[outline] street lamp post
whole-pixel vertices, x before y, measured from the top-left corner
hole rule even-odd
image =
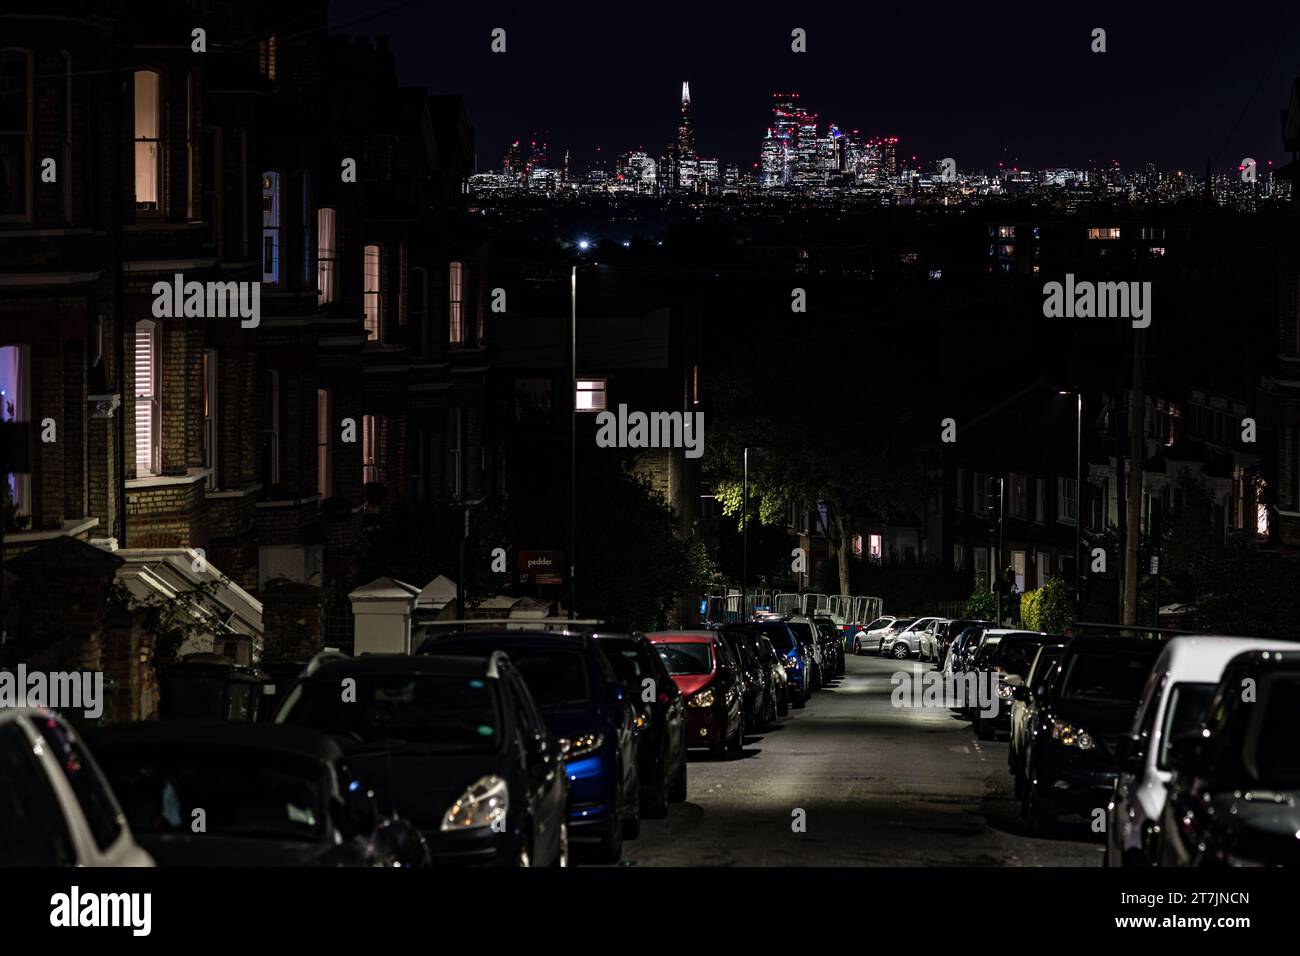
[[[569,554],[569,584],[568,619],[573,620],[576,616],[575,608],[576,596],[576,437],[577,401],[576,334],[576,282],[577,270],[575,264],[571,271],[571,321],[570,325],[571,409],[571,444]]]
[[[749,449],[747,445],[743,451],[742,511],[742,585],[741,592],[742,612],[747,593],[748,569],[748,460]]]

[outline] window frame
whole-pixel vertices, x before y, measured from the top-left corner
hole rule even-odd
[[[363,248],[363,320],[368,340],[377,343],[383,343],[384,309],[383,280],[385,261],[384,247],[378,243],[367,243]]]
[[[34,104],[35,98],[34,75],[34,51],[23,47],[7,46],[0,48],[0,60],[13,53],[21,56],[25,62],[24,81],[24,129],[0,130],[0,137],[20,138],[23,169],[23,181],[22,210],[18,212],[0,212],[0,222],[31,223],[34,213],[34,179],[35,175],[34,148]]]
[[[135,469],[137,478],[156,477],[161,474],[161,383],[158,371],[161,350],[159,333],[160,323],[152,319],[141,319],[136,322],[132,357],[135,433]],[[142,391],[140,370],[138,360],[141,353],[140,339],[142,334],[147,335],[149,342],[148,348],[150,361],[148,389]],[[146,400],[149,411],[148,421],[147,452],[148,458],[145,469],[141,468],[141,400]]]
[[[316,209],[316,271],[317,295],[318,306],[330,305],[338,300],[338,207],[323,204]]]
[[[448,265],[448,344],[461,347],[466,344],[466,332],[464,310],[464,284],[465,270],[463,260],[451,260]]]
[[[134,207],[137,218],[162,218],[165,214],[165,194],[163,143],[165,139],[163,128],[165,111],[162,73],[156,70],[142,69],[133,72],[133,139]],[[140,80],[142,76],[154,77],[156,93],[154,133],[152,137],[140,135]],[[151,204],[140,201],[140,146],[149,143],[155,144],[154,173],[155,197]]]

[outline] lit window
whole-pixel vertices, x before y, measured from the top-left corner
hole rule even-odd
[[[278,284],[280,280],[281,234],[281,211],[280,190],[281,178],[279,172],[270,171],[263,173],[262,184],[262,282]]]
[[[327,304],[335,301],[337,294],[336,249],[336,232],[337,212],[334,208],[322,207],[317,212],[317,270],[318,304]]]
[[[332,492],[330,461],[330,438],[331,432],[330,393],[328,389],[317,389],[317,483],[318,493],[322,499],[330,497]]]
[[[364,249],[364,280],[363,297],[365,328],[369,339],[377,342],[382,340],[382,296],[381,292],[382,252],[378,245],[367,245]]]
[[[1086,231],[1087,239],[1092,240],[1118,240],[1120,237],[1120,227],[1089,227]]]
[[[29,409],[29,351],[26,345],[11,345],[0,348],[0,420],[7,422],[26,422],[30,420]],[[30,515],[30,474],[11,474],[6,475],[5,481],[8,497],[16,515]]]
[[[259,42],[259,71],[273,82],[276,78],[276,36],[272,35],[267,39]]]
[[[607,409],[606,394],[606,379],[579,379],[576,384],[575,409],[579,412],[598,412]]]
[[[134,140],[135,202],[137,210],[155,212],[160,210],[160,195],[161,163],[160,140],[161,112],[159,73],[150,71],[139,71],[134,74]]]
[[[883,540],[881,534],[870,534],[868,538],[869,546],[869,559],[876,562],[880,562],[883,557]]]
[[[31,166],[32,83],[30,55],[26,50],[8,49],[0,52],[0,216],[25,218],[30,212]]]
[[[134,371],[135,375],[135,456],[137,477],[157,475],[159,468],[159,416],[157,334],[157,324],[151,320],[142,320],[135,325]]]
[[[450,262],[448,292],[449,340],[450,344],[463,344],[465,340],[465,335],[463,311],[463,263],[458,261]]]

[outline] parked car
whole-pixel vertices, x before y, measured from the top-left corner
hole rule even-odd
[[[974,628],[990,628],[995,626],[994,622],[980,619],[957,619],[949,621],[938,629],[939,653],[939,667],[946,672],[951,672],[951,652],[959,637]]]
[[[885,615],[877,618],[856,631],[852,639],[852,650],[855,655],[860,655],[866,652],[869,648],[874,647],[879,651],[881,642],[886,631],[899,619],[894,615]]]
[[[940,657],[940,644],[942,630],[950,623],[950,619],[933,618],[919,635],[918,657],[923,661],[930,661],[938,664]]]
[[[709,748],[715,755],[731,754],[738,757],[743,751],[744,718],[743,685],[739,667],[720,634],[715,631],[666,631],[649,633],[645,636],[654,644],[686,702],[688,748]]]
[[[811,665],[811,675],[808,688],[811,693],[819,690],[825,682],[825,667],[822,641],[811,619],[803,616],[791,616],[786,622],[804,648]]]
[[[881,632],[876,650],[879,656],[885,656],[893,641],[894,636],[910,627],[919,618],[911,617],[899,618]]]
[[[996,695],[998,703],[996,712],[990,717],[978,712],[974,718],[974,730],[979,739],[991,740],[1001,735],[1010,736],[1010,714],[1015,687],[1022,685],[1039,648],[1047,643],[1064,642],[1065,638],[1053,638],[1043,633],[1025,632],[1013,632],[1002,637],[988,657],[987,670],[997,676]]]
[[[944,658],[941,670],[945,676],[954,674],[962,669],[964,665],[966,645],[985,627],[990,627],[994,625],[980,622],[973,622],[960,629],[950,628],[952,635],[948,651]]]
[[[615,862],[621,858],[624,839],[634,839],[640,832],[639,734],[634,706],[592,633],[485,630],[456,632],[428,637],[420,646],[418,654],[491,656],[495,651],[504,651],[522,679],[541,715],[545,730],[554,738],[564,758],[564,771],[569,783],[567,833],[570,843],[602,862]],[[546,755],[553,756],[548,736]]]
[[[148,852],[139,845],[105,776],[76,731],[55,713],[41,708],[0,708],[0,866],[43,867],[150,867],[156,864]]]
[[[612,635],[596,633],[598,646],[623,684],[629,699],[639,712],[642,729],[638,754],[642,812],[645,817],[667,817],[669,803],[686,800],[687,782],[686,709],[684,700],[655,647],[642,635]]]
[[[1039,647],[1024,681],[1012,690],[1010,744],[1008,748],[1009,772],[1013,775],[1015,796],[1018,800],[1022,794],[1024,774],[1024,756],[1029,730],[1034,724],[1034,720],[1039,704],[1045,699],[1050,682],[1059,671],[1057,665],[1066,645],[1065,643],[1046,643]]]
[[[1035,633],[1003,628],[983,629],[980,635],[978,649],[968,656],[969,664],[957,675],[963,680],[968,680],[970,675],[975,675],[977,680],[985,679],[979,675],[996,672],[996,663],[1000,645],[1005,637],[1031,635]],[[965,716],[972,721],[973,729],[978,730],[978,723],[981,718],[980,707],[972,703],[965,708]]]
[[[1230,660],[1211,696],[1200,728],[1173,738],[1165,756],[1172,774],[1156,840],[1155,859],[1164,866],[1297,866],[1300,859],[1300,749],[1296,745],[1296,728],[1300,726],[1300,650],[1251,650]]]
[[[805,648],[787,623],[779,618],[755,622],[754,629],[770,642],[783,667],[789,704],[796,708],[804,708],[809,695],[812,665]]]
[[[103,727],[92,738],[110,783],[121,800],[133,831],[161,866],[428,866],[429,852],[425,840],[411,822],[381,813],[373,791],[356,773],[338,743],[325,734],[301,728],[218,721],[147,721]]]
[[[812,618],[812,624],[819,638],[825,667],[824,680],[829,681],[843,674],[843,657],[838,628],[830,617],[818,615]]]
[[[775,706],[775,717],[784,717],[788,715],[790,706],[789,699],[789,683],[783,659],[777,652],[770,637],[755,629],[754,639],[761,658],[770,671],[771,675],[772,696]]]
[[[761,693],[756,700],[758,712],[752,725],[758,729],[766,728],[780,716],[780,698],[785,681],[784,669],[780,664],[769,642],[765,641],[752,622],[733,629],[747,654],[755,663],[757,678],[761,687]]]
[[[886,636],[882,653],[899,660],[905,660],[915,655],[920,656],[922,635],[929,624],[938,619],[932,616],[915,618],[907,626],[893,630]]]
[[[1162,640],[1096,636],[1072,638],[1063,653],[1056,676],[1030,730],[1025,759],[1025,778],[1021,800],[1021,814],[1032,829],[1038,829],[1065,813],[1088,813],[1108,805],[1119,770],[1119,741],[1131,725],[1144,684],[1164,644]]]
[[[747,630],[741,625],[723,627],[719,632],[737,665],[742,691],[742,708],[744,712],[744,727],[750,731],[757,731],[766,726],[770,701],[770,673],[763,666],[749,643]]]

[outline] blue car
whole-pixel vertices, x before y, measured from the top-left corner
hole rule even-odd
[[[786,622],[779,620],[758,620],[750,627],[769,639],[785,667],[789,700],[794,708],[803,708],[810,694],[811,664],[805,649]]]
[[[639,836],[640,814],[638,759],[640,729],[635,707],[591,634],[513,631],[464,631],[427,638],[418,649],[421,654],[489,656],[493,651],[505,650],[540,708],[548,730],[561,739],[569,785],[569,841],[577,848],[588,849],[596,861],[613,863],[621,858],[624,839]]]

